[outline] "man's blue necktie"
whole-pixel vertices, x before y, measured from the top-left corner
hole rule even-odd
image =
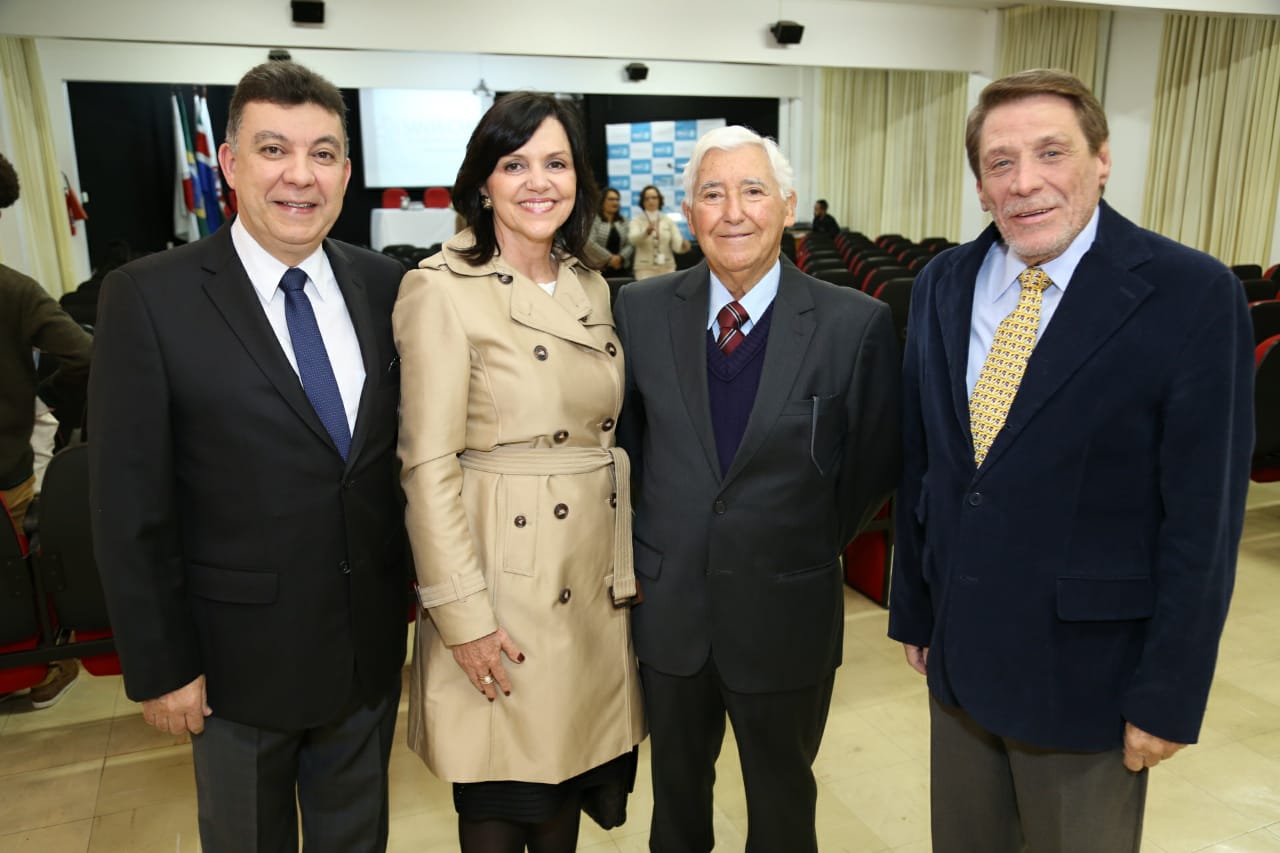
[[[343,459],[347,459],[350,443],[350,432],[345,408],[311,303],[304,290],[308,275],[300,268],[290,268],[285,272],[280,283],[286,297],[286,320],[303,387],[317,414],[336,445]]]

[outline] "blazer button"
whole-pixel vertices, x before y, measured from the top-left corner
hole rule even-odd
[[[508,274],[499,274],[498,279],[503,284],[511,284],[513,280],[512,276]]]
[[[556,518],[562,520],[566,518],[569,513],[569,509],[567,505],[563,503],[560,503],[555,506],[553,511]]]
[[[611,508],[616,508],[617,504],[617,497],[616,492],[611,494],[609,501]]]
[[[975,492],[968,495],[967,502],[971,507],[977,507],[982,504],[983,500],[981,493]]]
[[[563,588],[558,597],[561,604],[567,604],[570,600],[572,594],[570,588]]]
[[[568,439],[569,435],[568,431],[564,430],[560,430],[553,434],[553,441],[556,443],[563,443]]]
[[[520,528],[524,528],[527,523],[526,517],[522,515],[517,515],[514,519],[514,523],[515,527]]]
[[[610,418],[605,418],[601,425],[601,429],[606,432],[611,430],[615,424],[614,419]]]
[[[618,351],[616,346],[613,342],[609,342],[605,344],[605,349],[608,354],[613,357],[616,357]]]
[[[548,357],[548,351],[544,345],[536,345],[533,351],[535,358],[540,361],[546,361]]]
[[[339,567],[342,574],[346,575],[350,574],[351,570],[348,561],[344,560],[339,563]]]
[[[724,514],[727,510],[727,504],[721,499],[717,499],[713,504],[713,512],[716,514]]]

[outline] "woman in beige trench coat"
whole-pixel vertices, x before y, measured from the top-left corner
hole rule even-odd
[[[581,125],[572,107],[549,96],[518,92],[496,102],[474,131],[454,189],[454,204],[470,226],[404,278],[394,315],[402,388],[400,446],[409,527],[421,602],[410,692],[409,743],[437,776],[453,782],[463,851],[571,851],[576,844],[580,806],[602,782],[629,786],[644,725],[626,604],[635,591],[630,552],[629,467],[624,453],[614,448],[614,427],[623,396],[623,357],[612,323],[607,285],[579,261],[595,208]]]

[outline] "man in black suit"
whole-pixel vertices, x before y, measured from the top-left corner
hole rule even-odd
[[[627,286],[620,291],[614,315],[626,355],[627,387],[619,440],[633,457],[635,567],[645,600],[632,613],[651,735],[654,806],[649,847],[663,853],[712,850],[712,787],[727,714],[736,735],[748,805],[748,851],[816,851],[814,761],[822,735],[842,647],[843,599],[840,554],[866,518],[892,489],[898,460],[898,352],[888,308],[863,294],[810,278],[780,257],[780,235],[796,214],[791,168],[773,143],[740,126],[714,130],[698,141],[685,174],[685,213],[707,259],[691,269]]]
[[[814,205],[811,227],[812,231],[834,237],[839,233],[840,227],[834,216],[828,214],[828,202],[824,199],[818,199]]]
[[[202,848],[208,853],[297,851],[297,799],[307,851],[383,851],[387,837],[387,770],[405,648],[407,582],[402,510],[395,460],[399,376],[389,321],[402,269],[391,259],[325,238],[339,213],[350,172],[343,96],[329,81],[292,62],[271,62],[248,71],[233,95],[220,165],[240,204],[236,221],[204,240],[131,263],[110,274],[104,284],[90,385],[90,444],[95,547],[129,696],[142,704],[144,718],[162,732],[192,733]]]

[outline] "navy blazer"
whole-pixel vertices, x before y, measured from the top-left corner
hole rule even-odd
[[[899,460],[899,353],[888,307],[864,294],[810,278],[784,259],[759,385],[743,439],[729,469],[722,477],[712,425],[706,363],[710,271],[705,261],[688,270],[626,285],[618,294],[614,317],[626,358],[626,395],[617,438],[633,458],[635,568],[645,601],[632,609],[634,642],[640,661],[670,675],[694,675],[711,656],[727,687],[739,692],[771,692],[811,686],[828,677],[840,661],[843,620],[841,552],[866,517],[880,506],[892,487]]]
[[[1234,578],[1252,444],[1252,332],[1242,289],[1228,269],[1210,257],[1136,226],[1102,203],[1097,239],[1083,258],[1032,356],[1007,421],[980,470],[974,464],[965,378],[976,273],[998,233],[993,224],[974,242],[944,252],[923,269],[913,291],[904,367],[904,469],[899,496],[889,635],[902,642],[929,647],[928,686],[939,701],[963,708],[988,731],[1051,749],[1104,750],[1121,746],[1125,721],[1173,742],[1195,742],[1202,719]]]
[[[234,249],[228,225],[206,239],[135,261],[111,273],[104,283],[90,379],[90,454],[94,544],[129,697],[142,701],[177,689],[204,673],[209,705],[222,718],[266,728],[296,729],[325,723],[346,710],[354,692],[365,701],[384,696],[399,677],[405,651],[408,572],[396,449],[399,375],[389,320],[403,269],[389,258],[330,239],[323,244],[352,320],[366,374],[349,452],[345,463],[302,389]]]

